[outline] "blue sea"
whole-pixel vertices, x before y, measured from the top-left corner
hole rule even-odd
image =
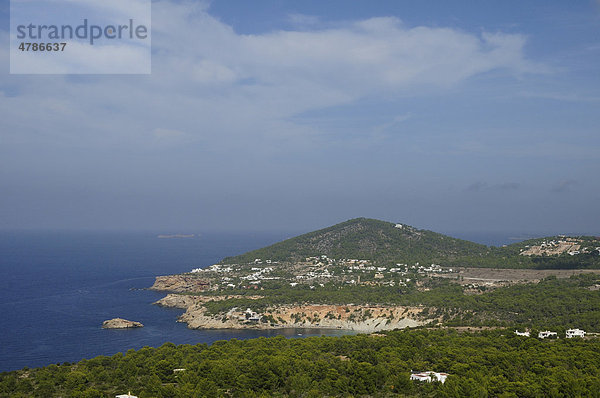
[[[264,331],[191,330],[175,320],[183,311],[163,308],[151,304],[165,295],[145,289],[151,286],[156,276],[183,272],[213,264],[226,256],[238,254],[273,243],[290,236],[283,233],[241,234],[203,234],[194,238],[160,239],[154,233],[64,232],[0,232],[0,372],[66,362],[72,362],[101,355],[109,355],[146,346],[156,347],[168,342],[179,344],[210,343],[219,340],[235,338],[242,339],[282,334],[290,337],[341,334],[335,331],[302,330]],[[106,330],[101,328],[102,321],[116,317],[138,321],[144,324],[144,328],[125,330]]]
[[[282,334],[289,337],[341,334],[345,332],[326,330],[238,331],[216,330],[191,330],[175,320],[183,311],[158,307],[151,304],[163,297],[163,293],[145,290],[152,285],[155,276],[185,272],[195,268],[211,265],[226,256],[235,255],[276,242],[294,235],[288,233],[202,234],[193,238],[159,239],[156,233],[76,232],[5,232],[0,233],[0,372],[66,362],[72,362],[101,355],[109,355],[146,346],[156,347],[168,342],[179,344],[211,343],[218,340],[235,338],[242,339]],[[102,321],[117,317],[143,322],[144,328],[126,330],[106,330],[101,328]],[[498,236],[468,236],[483,243],[502,244],[509,239]]]

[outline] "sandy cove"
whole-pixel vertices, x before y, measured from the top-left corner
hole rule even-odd
[[[263,329],[308,328],[333,329],[354,331],[364,333],[372,333],[378,331],[420,326],[431,320],[421,317],[423,307],[383,306],[331,305],[283,305],[270,308],[259,314],[261,321],[252,321],[247,318],[253,319],[250,314],[246,315],[246,308],[231,309],[227,314],[209,315],[203,304],[212,300],[224,300],[227,296],[203,296],[169,294],[154,304],[166,307],[185,309],[185,313],[179,317],[178,321],[187,323],[188,327],[192,329]],[[246,297],[245,298],[260,298],[260,296]]]

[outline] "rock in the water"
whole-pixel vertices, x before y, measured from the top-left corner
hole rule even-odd
[[[131,321],[120,318],[115,318],[113,319],[104,321],[102,325],[103,328],[110,329],[136,328],[143,327],[144,325],[143,324],[139,322]]]

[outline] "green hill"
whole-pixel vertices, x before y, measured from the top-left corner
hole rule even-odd
[[[411,226],[364,218],[357,218],[323,229],[312,232],[237,256],[223,259],[222,263],[245,263],[253,261],[258,258],[276,261],[294,261],[303,260],[307,257],[319,255],[326,255],[331,258],[342,259],[359,259],[372,260],[378,262],[405,262],[446,260],[468,256],[485,256],[489,250],[487,246],[451,237],[430,231],[417,229]]]
[[[431,231],[418,229],[412,226],[365,218],[356,218],[333,226],[305,234],[259,249],[237,256],[224,258],[220,263],[250,263],[256,259],[293,262],[303,260],[308,257],[323,255],[337,259],[357,259],[370,260],[380,264],[406,263],[411,264],[418,262],[424,265],[433,263],[450,266],[463,266],[478,267],[560,269],[591,268],[600,268],[599,238],[591,237],[579,237],[575,238],[559,237],[538,238],[501,247],[493,247],[455,238]],[[570,255],[567,251],[559,254],[519,255],[533,246],[558,241],[562,239],[575,239],[580,247],[580,254]]]

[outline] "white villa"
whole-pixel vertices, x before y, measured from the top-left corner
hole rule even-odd
[[[538,338],[542,339],[547,338],[558,338],[558,336],[556,332],[546,331],[540,331],[538,334]]]
[[[521,332],[517,331],[519,330],[515,330],[515,333],[517,336],[521,336],[530,337],[530,333],[529,331]]]
[[[585,331],[578,329],[570,329],[566,331],[566,338],[581,337],[581,338],[585,337]]]
[[[136,398],[138,397],[130,394],[132,393],[128,392],[127,394],[116,395],[116,398]]]
[[[424,372],[412,373],[409,380],[424,381],[429,382],[438,381],[444,384],[448,375],[447,373],[442,373],[430,371],[426,371]]]
[[[242,317],[240,317],[240,320],[247,320],[251,322],[258,322],[261,320],[261,316],[257,313],[253,311],[249,308],[247,308],[247,309]]]

